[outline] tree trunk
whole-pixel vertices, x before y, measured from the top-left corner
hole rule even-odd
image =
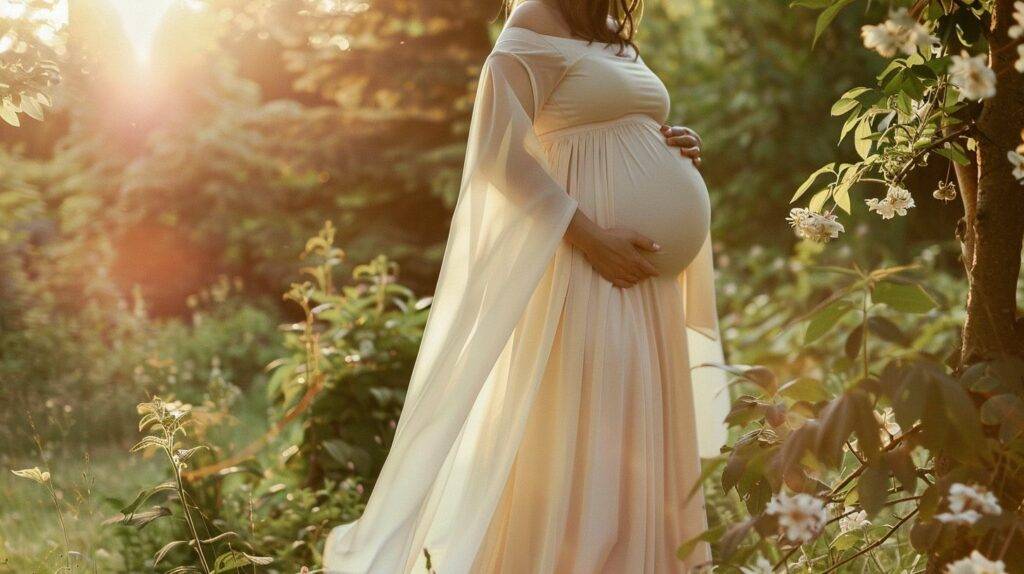
[[[1024,76],[1013,68],[1017,54],[1014,43],[1007,35],[1014,9],[1014,0],[996,0],[993,10],[993,21],[988,36],[990,47],[990,65],[997,75],[997,94],[985,102],[978,123],[976,162],[966,167],[958,167],[957,174],[966,214],[958,231],[970,284],[960,363],[964,366],[983,360],[1008,355],[1024,355],[1023,335],[1016,327],[1016,293],[1021,264],[1022,238],[1024,234],[1024,187],[1012,177],[1012,168],[1006,153],[1020,144],[1024,118]],[[949,563],[967,554],[972,549],[965,539],[951,548],[930,557],[926,572],[930,574],[944,574]],[[940,453],[936,462],[936,474],[946,475],[956,463]],[[1013,493],[1008,498],[1019,499],[1019,494]]]
[[[1016,327],[1016,293],[1024,228],[1024,187],[1012,177],[1012,168],[1007,158],[1007,152],[1019,145],[1024,124],[1024,76],[1013,68],[1018,53],[1007,34],[1012,18],[1014,0],[996,0],[990,34],[990,64],[997,74],[997,94],[985,102],[978,124],[978,173],[976,203],[973,212],[973,222],[968,217],[965,237],[968,241],[966,252],[974,252],[968,266],[970,286],[967,304],[967,318],[963,332],[962,363],[967,364],[992,357],[1024,354],[1024,347]]]

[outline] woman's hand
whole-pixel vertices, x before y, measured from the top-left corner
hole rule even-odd
[[[650,277],[659,275],[656,269],[644,256],[644,252],[654,253],[660,250],[660,246],[637,232],[623,229],[602,229],[578,210],[566,233],[567,240],[582,252],[590,264],[600,275],[619,288],[629,288]]]
[[[693,130],[689,128],[681,126],[670,126],[666,124],[661,127],[661,132],[665,137],[668,145],[680,148],[680,154],[684,157],[691,158],[696,167],[701,166],[701,153],[702,141],[699,135]]]

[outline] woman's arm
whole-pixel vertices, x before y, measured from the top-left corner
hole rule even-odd
[[[654,266],[643,256],[643,252],[653,253],[660,250],[660,246],[648,238],[634,231],[625,229],[604,229],[587,217],[578,207],[565,235],[567,241],[582,252],[586,259],[599,274],[617,287],[628,288],[647,278],[659,275]]]

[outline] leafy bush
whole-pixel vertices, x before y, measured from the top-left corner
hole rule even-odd
[[[328,222],[319,235],[308,242],[303,256],[313,264],[304,270],[313,280],[293,285],[285,297],[301,306],[306,320],[289,326],[285,341],[292,354],[274,363],[276,369],[269,385],[285,411],[303,408],[301,433],[291,461],[313,487],[321,487],[327,479],[336,481],[359,475],[374,482],[389,448],[425,324],[429,299],[418,300],[408,288],[396,283],[397,265],[382,256],[353,270],[354,284],[337,289],[333,275],[345,255],[333,245],[335,228]]]
[[[1004,561],[1008,573],[1024,567],[1024,555],[1013,544],[1020,488],[1011,470],[1023,449],[1018,402],[1012,397],[1024,379],[1024,363],[1011,359],[982,363],[952,375],[946,361],[955,360],[963,311],[946,309],[962,299],[966,286],[934,266],[939,252],[929,249],[916,265],[867,271],[824,264],[840,255],[803,242],[792,260],[775,258],[764,250],[721,266],[725,330],[737,393],[728,421],[734,432],[729,449],[706,466],[712,527],[700,538],[714,542],[716,562],[726,568],[785,565],[794,572],[914,571],[938,556],[962,557],[975,548],[992,548],[989,558]],[[809,312],[792,312],[790,300],[819,301]],[[696,539],[679,550],[688,553]]]

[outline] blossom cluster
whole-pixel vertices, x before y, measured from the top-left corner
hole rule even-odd
[[[804,543],[812,541],[821,533],[828,521],[828,515],[822,500],[808,494],[800,493],[791,496],[780,491],[769,503],[766,508],[766,513],[777,517],[780,529],[788,540],[795,543]]]
[[[874,50],[884,57],[892,57],[901,52],[909,56],[922,51],[929,51],[939,41],[926,27],[911,16],[904,7],[891,12],[887,21],[877,25],[867,25],[862,27],[862,37],[866,48]]]
[[[793,208],[787,218],[798,237],[822,243],[827,242],[838,237],[845,229],[843,225],[837,221],[837,217],[831,213],[823,214],[804,208]]]
[[[974,524],[984,515],[996,516],[1002,514],[1002,509],[996,496],[983,487],[976,485],[967,485],[960,483],[954,483],[949,490],[948,496],[949,512],[936,515],[936,519],[941,522],[953,524],[970,525]]]
[[[954,562],[949,565],[946,570],[947,574],[1006,574],[1007,572],[1005,565],[1002,561],[991,561],[975,549],[969,556]]]
[[[914,199],[908,190],[897,186],[890,186],[884,199],[873,198],[867,199],[866,203],[870,211],[876,212],[884,219],[891,219],[897,215],[905,216],[908,209],[915,207]]]

